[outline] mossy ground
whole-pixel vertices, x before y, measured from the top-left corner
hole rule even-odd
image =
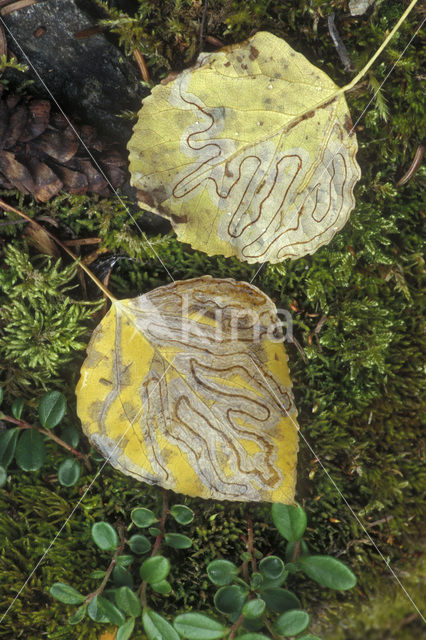
[[[291,585],[315,619],[317,630],[330,640],[409,640],[421,636],[419,619],[365,533],[364,526],[418,605],[422,605],[418,581],[424,570],[421,524],[424,484],[424,450],[421,443],[422,323],[424,268],[421,234],[424,212],[424,168],[404,188],[394,186],[413,158],[425,118],[420,32],[360,121],[357,131],[362,178],[355,191],[357,205],[348,224],[327,247],[306,258],[276,266],[265,265],[253,282],[282,308],[292,309],[295,336],[305,356],[291,343],[287,345],[301,429],[315,456],[302,439],[298,472],[298,498],[309,514],[308,540],[315,551],[334,554],[349,564],[359,578],[355,591],[336,595],[298,577]],[[70,401],[69,423],[75,425],[73,390],[90,332],[99,319],[99,312],[81,304],[84,295],[73,273],[54,279],[53,268],[22,240],[22,225],[0,226],[2,253],[7,243],[20,252],[9,259],[9,272],[2,280],[0,331],[0,372],[7,391],[5,407],[18,392],[28,401],[27,420],[44,387],[64,390]],[[107,565],[109,556],[96,549],[90,539],[90,526],[98,519],[129,522],[130,509],[138,504],[157,509],[162,499],[159,490],[144,486],[105,467],[0,627],[0,638],[96,638],[97,626],[87,621],[70,630],[65,606],[51,600],[47,590],[54,581],[66,581],[86,593],[97,587],[89,572]],[[248,0],[211,0],[205,31],[231,44],[262,28],[283,37],[341,85],[348,81],[327,31],[326,17],[333,9],[339,18],[337,24],[354,66],[358,69],[369,59],[403,10],[405,2],[377,2],[373,14],[355,19],[348,17],[347,2]],[[68,489],[58,484],[55,472],[64,455],[52,444],[47,462],[39,472],[28,475],[13,468],[1,495],[1,609],[5,608],[95,475],[84,473],[77,486]],[[114,269],[110,286],[115,295],[131,297],[168,282],[167,274],[142,239],[118,201],[62,196],[43,206],[22,198],[18,202],[28,214],[51,216],[64,237],[70,227],[78,237],[101,236],[104,249],[137,259],[119,261]],[[156,606],[167,615],[195,608],[211,610],[213,592],[206,582],[205,564],[218,555],[239,561],[245,530],[244,505],[170,497],[191,506],[197,515],[188,533],[194,537],[194,549],[174,553],[173,596],[157,598]],[[171,0],[161,3],[139,0],[135,19],[114,13],[123,46],[128,52],[136,43],[147,58],[154,83],[172,69],[188,66],[197,54],[202,3],[195,0]],[[210,258],[178,243],[173,235],[150,237],[176,280],[206,274],[249,281],[258,268],[220,257]],[[372,97],[371,87],[380,84],[421,21],[420,10],[414,11],[373,69],[368,79],[347,97],[354,122]],[[15,304],[15,287],[33,281],[38,314],[51,308],[56,297],[67,302],[73,325],[46,320],[36,327]],[[283,542],[272,528],[268,505],[249,505],[258,550],[283,554]],[[44,356],[43,366],[22,348],[34,339]],[[16,323],[17,352],[10,349],[10,318]],[[66,348],[59,356],[54,349],[59,334]],[[13,205],[16,195],[9,192],[1,195]],[[317,335],[314,330],[325,313],[326,320]],[[342,499],[343,494],[359,521]],[[70,281],[76,288],[66,292]],[[139,629],[133,637],[144,638]]]

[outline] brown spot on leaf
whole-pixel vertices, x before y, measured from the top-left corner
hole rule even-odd
[[[178,224],[187,223],[188,219],[186,215],[182,216],[178,216],[174,214],[173,214],[170,216],[172,221],[176,224]]]
[[[250,51],[249,58],[250,60],[254,60],[258,57],[259,53],[258,49],[253,46],[250,46]]]
[[[353,123],[351,117],[347,114],[345,114],[345,120],[344,127],[347,132],[350,136],[353,135],[354,135],[353,127]]]

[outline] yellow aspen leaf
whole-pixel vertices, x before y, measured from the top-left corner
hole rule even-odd
[[[217,279],[205,276],[164,286],[136,298],[118,301],[113,298],[111,308],[96,329],[91,339],[77,388],[77,410],[85,432],[93,446],[101,452],[115,468],[142,481],[192,496],[239,501],[264,501],[292,503],[294,498],[298,441],[296,415],[281,326],[275,306],[267,296],[254,286],[230,279]]]
[[[357,143],[344,93],[327,75],[294,50],[283,40],[267,32],[259,32],[245,42],[200,55],[194,67],[185,70],[168,83],[154,87],[150,96],[145,99],[128,146],[132,184],[137,188],[140,206],[170,219],[179,239],[210,255],[236,256],[243,261],[277,263],[287,258],[294,259],[312,253],[325,244],[344,226],[355,204],[353,189],[360,176],[360,170],[355,158]]]

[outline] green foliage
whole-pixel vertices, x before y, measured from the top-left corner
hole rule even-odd
[[[11,244],[4,249],[0,278],[0,375],[3,379],[4,388],[11,393],[23,392],[40,388],[45,389],[47,383],[54,384],[65,371],[65,365],[70,363],[76,351],[84,349],[85,343],[81,340],[87,333],[86,321],[92,316],[93,310],[90,304],[73,301],[68,295],[69,290],[75,287],[74,279],[78,268],[74,263],[65,267],[60,259],[55,261],[49,256],[39,256],[31,259],[25,244]]]
[[[342,562],[330,556],[300,555],[301,537],[306,527],[306,515],[301,506],[273,505],[272,516],[280,524],[282,536],[291,538],[288,544],[296,544],[291,562],[286,566],[278,556],[269,555],[265,557],[254,548],[252,525],[248,518],[248,536],[242,563],[239,567],[229,560],[215,559],[207,565],[206,572],[213,584],[220,587],[216,592],[213,599],[216,610],[225,620],[225,624],[199,612],[179,614],[174,618],[173,624],[149,607],[146,590],[151,587],[152,598],[157,594],[166,596],[172,593],[172,586],[166,579],[174,568],[169,559],[160,553],[162,543],[170,546],[170,536],[179,537],[192,543],[191,539],[178,533],[167,533],[165,523],[174,508],[168,509],[165,492],[163,490],[163,511],[159,517],[149,509],[137,506],[132,512],[130,530],[141,519],[144,528],[148,521],[159,521],[158,534],[150,557],[144,560],[138,569],[142,582],[135,592],[132,579],[126,585],[114,572],[118,569],[124,571],[134,563],[135,557],[120,555],[125,543],[139,556],[140,549],[133,549],[132,538],[139,537],[147,541],[146,552],[151,548],[147,537],[137,535],[126,541],[122,525],[119,535],[113,526],[106,522],[96,522],[91,529],[92,539],[101,550],[108,550],[114,554],[107,571],[93,571],[92,577],[103,580],[99,587],[85,597],[78,591],[64,583],[55,583],[50,589],[50,594],[64,604],[84,604],[68,620],[69,624],[77,624],[87,615],[94,621],[114,624],[122,628],[121,635],[128,638],[138,624],[137,619],[142,612],[142,627],[149,638],[163,638],[167,640],[180,637],[196,640],[212,640],[226,636],[244,639],[250,631],[276,632],[282,637],[298,635],[309,626],[310,617],[301,607],[299,599],[291,592],[279,586],[289,577],[301,571],[320,584],[338,590],[351,589],[356,583],[355,575]],[[294,532],[301,521],[300,534],[296,539]],[[181,550],[191,545],[171,545]],[[224,626],[230,622],[232,627]],[[183,505],[179,505],[181,514]]]

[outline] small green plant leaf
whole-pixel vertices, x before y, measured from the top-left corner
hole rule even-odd
[[[151,584],[151,586],[154,591],[163,595],[166,595],[170,593],[172,589],[170,583],[166,580],[162,580],[158,582],[156,582]]]
[[[98,601],[97,603],[99,612],[106,617],[108,621],[115,625],[120,626],[124,624],[125,618],[123,614],[111,601],[106,598],[102,596],[98,596]]]
[[[105,570],[95,570],[90,573],[90,577],[94,579],[100,579],[104,577],[106,572]]]
[[[151,510],[140,507],[136,507],[138,508],[133,509],[131,513],[131,518],[133,522],[137,527],[142,528],[148,527],[159,519],[157,517]]]
[[[336,590],[345,590],[353,588],[357,581],[356,577],[350,569],[342,562],[330,556],[319,556],[308,556],[299,559],[299,566],[306,575],[321,585]]]
[[[75,427],[71,426],[67,426],[62,429],[60,438],[73,448],[75,448],[78,446],[80,438],[79,432]]]
[[[262,599],[264,599],[268,608],[277,613],[283,613],[289,610],[302,607],[301,606],[299,599],[291,592],[285,589],[279,588],[267,588],[261,590]]]
[[[114,528],[107,522],[102,521],[96,523],[92,526],[91,533],[92,538],[97,546],[101,549],[109,551],[114,550],[117,548],[119,542],[118,535]]]
[[[58,477],[59,483],[63,486],[69,487],[74,486],[78,482],[80,475],[81,471],[81,467],[79,462],[72,458],[68,458],[61,463],[58,470]]]
[[[128,618],[125,623],[118,628],[115,638],[115,640],[129,640],[129,637],[130,638],[134,628],[135,622],[134,618]]]
[[[266,602],[262,599],[258,598],[249,601],[245,603],[242,609],[242,613],[245,617],[249,619],[253,619],[258,618],[263,615],[266,607]]]
[[[6,484],[7,478],[7,473],[6,469],[2,466],[0,466],[0,488],[4,486]]]
[[[127,586],[125,587],[133,588],[133,578],[130,572],[120,565],[116,565],[113,570],[112,575],[113,581],[115,586],[120,587]]]
[[[36,471],[41,468],[44,462],[46,454],[44,438],[36,429],[29,429],[21,433],[17,443],[15,456],[18,466],[25,471]]]
[[[43,396],[40,401],[38,411],[40,421],[43,427],[50,430],[60,423],[66,411],[66,400],[64,395],[58,391],[50,391]]]
[[[143,611],[142,620],[144,629],[149,640],[179,640],[179,637],[176,631],[170,623],[157,613],[149,609]]]
[[[87,610],[87,605],[83,604],[85,605],[80,606],[68,619],[68,623],[73,625],[77,624],[83,620],[86,614]]]
[[[120,610],[127,615],[133,617],[137,617],[141,612],[141,606],[140,601],[136,594],[130,588],[126,586],[122,586],[114,592],[115,603]]]
[[[21,418],[24,406],[24,399],[22,398],[17,398],[13,401],[11,409],[12,414],[15,419],[20,420]]]
[[[270,640],[270,638],[262,634],[261,634],[253,632],[249,633],[246,633],[242,635],[238,636],[238,640]]]
[[[223,586],[217,591],[214,597],[214,602],[216,609],[222,613],[239,615],[246,600],[248,595],[248,590],[238,585]]]
[[[231,584],[234,578],[238,573],[238,569],[236,565],[230,561],[226,560],[218,559],[209,563],[207,567],[207,572],[208,576],[212,583],[218,586],[223,586]]]
[[[165,557],[161,555],[157,555],[149,558],[142,563],[140,570],[140,574],[141,578],[151,584],[160,582],[166,578],[170,570],[170,561]]]
[[[250,585],[252,590],[255,590],[259,588],[263,583],[264,579],[261,573],[255,572],[251,575]]]
[[[64,583],[57,582],[53,584],[50,588],[50,595],[57,600],[65,604],[75,605],[83,603],[85,600],[85,596],[83,595],[71,586]]]
[[[265,578],[273,580],[278,579],[284,572],[285,567],[283,561],[279,557],[275,556],[268,556],[270,557],[263,558],[259,564],[259,571]]]
[[[272,504],[271,512],[273,521],[280,534],[287,540],[290,542],[299,540],[303,535],[307,525],[307,517],[305,512],[301,506],[286,505],[279,503]]]
[[[176,504],[171,507],[170,512],[173,517],[178,523],[182,525],[186,525],[192,522],[194,517],[194,513],[191,509],[184,505]]]
[[[109,622],[109,619],[99,606],[98,601],[100,596],[96,596],[87,604],[87,612],[89,616],[92,620],[96,622],[100,622],[104,623]]]
[[[12,428],[7,430],[0,434],[0,464],[6,469],[14,458],[18,437],[19,428]]]
[[[158,536],[162,533],[160,529],[156,527],[149,527],[148,530],[149,533],[154,536]]]
[[[182,534],[176,533],[165,533],[165,542],[167,545],[177,549],[186,549],[192,546],[192,540],[187,536]]]
[[[275,630],[279,635],[290,636],[296,635],[304,631],[309,626],[310,618],[307,612],[299,609],[293,609],[295,610],[290,610],[284,613],[274,622],[273,626]]]
[[[129,567],[132,563],[133,563],[134,559],[132,555],[124,554],[117,556],[116,563],[116,565],[125,568]]]
[[[285,556],[286,562],[290,563],[299,558],[305,556],[310,555],[310,551],[308,545],[304,539],[300,539],[299,541],[292,542],[288,542],[286,546]]]
[[[194,612],[195,613],[187,613],[178,615],[175,619],[173,624],[176,630],[182,638],[186,638],[188,640],[216,640],[223,637],[229,630],[216,620],[202,614]]]
[[[129,548],[136,554],[143,554],[148,552],[151,548],[151,543],[147,537],[143,535],[139,534],[135,534],[128,540]]]

